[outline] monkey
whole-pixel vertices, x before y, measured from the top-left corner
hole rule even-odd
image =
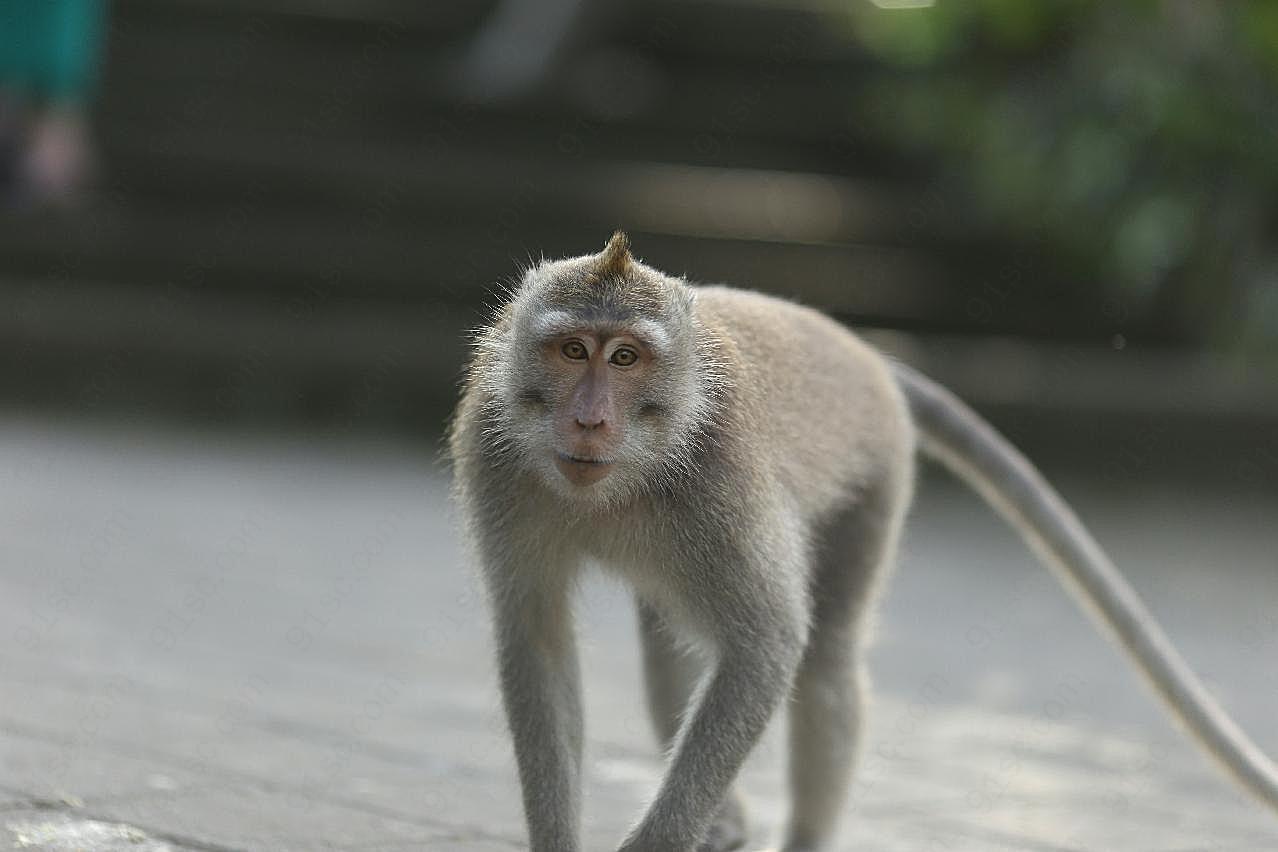
[[[635,593],[649,716],[667,759],[656,796],[619,846],[620,852],[717,852],[741,847],[748,834],[735,776],[777,710],[788,709],[789,812],[782,848],[787,852],[817,852],[833,843],[856,764],[867,697],[867,616],[893,563],[913,492],[917,454],[935,458],[981,494],[1100,621],[1190,733],[1248,792],[1278,810],[1278,770],[1218,705],[1069,506],[1015,447],[949,391],[908,366],[882,355],[843,325],[813,309],[753,291],[697,284],[661,273],[632,256],[627,236],[617,231],[599,253],[532,265],[475,340],[448,438],[455,501],[487,591],[502,698],[516,759],[530,846],[534,852],[579,852],[583,723],[571,599],[586,566],[596,565],[627,582]]]

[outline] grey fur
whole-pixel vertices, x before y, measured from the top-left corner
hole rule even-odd
[[[775,711],[790,699],[791,813],[785,852],[824,850],[834,838],[855,762],[866,688],[862,662],[866,612],[894,555],[912,492],[917,420],[929,447],[954,464],[1058,565],[1100,553],[1058,498],[991,429],[932,383],[889,363],[846,329],[815,311],[748,291],[688,285],[631,259],[624,236],[615,236],[603,254],[541,264],[531,270],[490,327],[481,331],[450,436],[456,496],[483,571],[492,607],[503,695],[519,768],[533,852],[578,851],[582,723],[570,601],[583,564],[594,560],[631,583],[639,601],[649,705],[669,766],[654,801],[620,848],[625,852],[676,852],[736,848],[745,830],[732,781]],[[627,422],[612,474],[588,487],[570,484],[554,467],[555,416],[564,403],[539,336],[567,321],[604,329],[650,328],[662,337],[653,368],[621,416]],[[1263,759],[1197,688],[1166,693],[1177,706],[1208,707],[1186,716],[1196,733],[1227,731],[1209,742],[1248,781],[1273,784]],[[1128,645],[1141,658],[1178,661],[1115,573],[1090,588]],[[1183,665],[1155,670],[1157,681],[1185,683]],[[1132,623],[1153,652],[1128,638]]]

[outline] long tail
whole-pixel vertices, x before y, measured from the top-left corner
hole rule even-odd
[[[905,395],[922,439],[922,448],[970,485],[1012,526],[1111,633],[1189,732],[1245,789],[1278,812],[1278,769],[1207,691],[1131,587],[1064,500],[1023,455],[984,420],[949,391],[905,365],[893,363],[894,373]]]

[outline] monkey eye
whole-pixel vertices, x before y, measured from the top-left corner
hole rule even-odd
[[[583,343],[577,340],[570,340],[561,347],[561,351],[564,356],[572,360],[584,360],[588,359],[588,351]]]
[[[636,351],[628,347],[619,347],[613,354],[609,360],[612,363],[617,366],[625,367],[633,365],[638,359],[638,355]]]

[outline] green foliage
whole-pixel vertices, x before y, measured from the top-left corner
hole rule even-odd
[[[852,36],[894,70],[867,88],[861,108],[884,139],[935,158],[964,187],[978,216],[991,227],[1044,235],[1051,248],[1094,274],[1086,286],[1137,311],[1159,311],[1187,330],[1205,326],[1217,343],[1278,341],[1278,252],[1274,237],[1274,199],[1278,197],[1278,3],[1264,0],[1212,3],[1195,0],[1043,0],[942,0],[927,9],[887,10],[862,1],[847,7]]]

